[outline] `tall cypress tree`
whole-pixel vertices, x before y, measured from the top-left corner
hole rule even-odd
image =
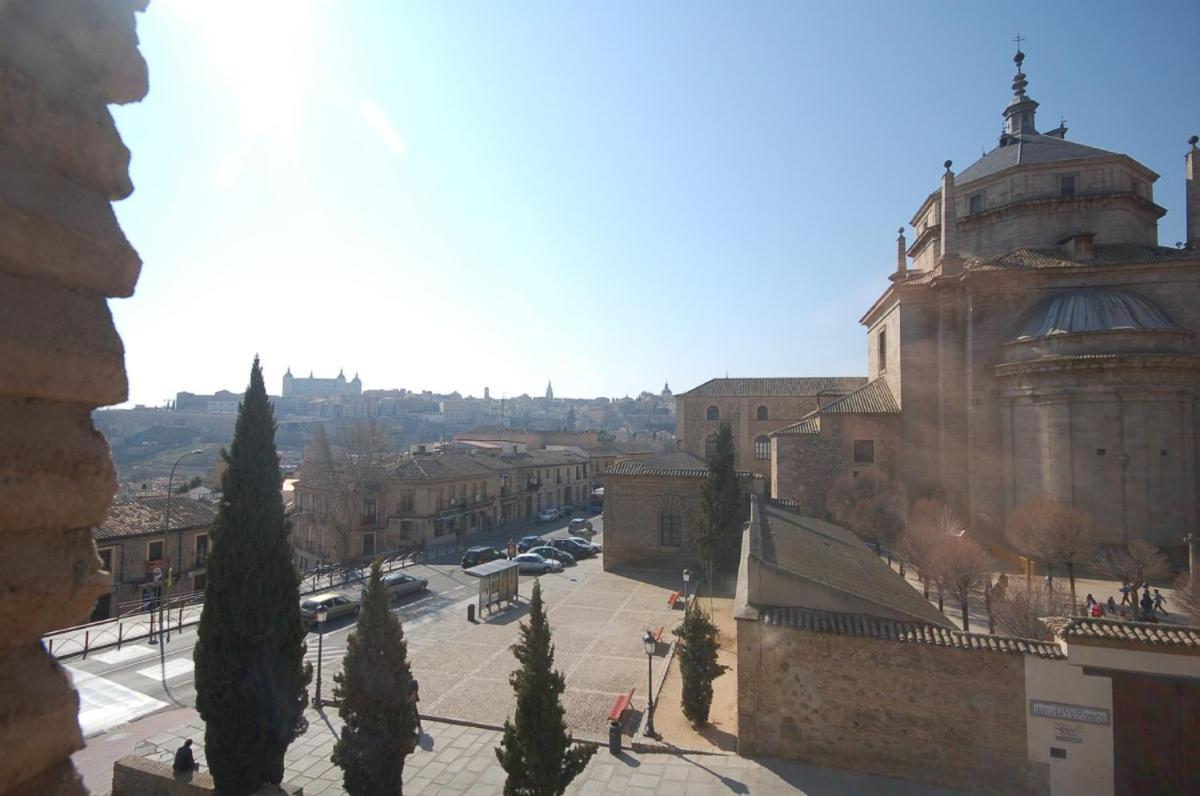
[[[701,517],[703,526],[697,543],[709,578],[710,588],[714,572],[733,572],[737,570],[741,538],[741,527],[745,519],[748,506],[745,492],[738,478],[733,437],[730,424],[723,422],[720,427],[714,448],[708,459],[708,473],[702,488]]]
[[[514,719],[506,719],[503,737],[495,752],[507,775],[504,791],[505,796],[556,796],[563,793],[571,781],[585,768],[596,748],[589,746],[574,746],[565,724],[565,711],[560,702],[566,684],[563,675],[553,669],[554,650],[539,583],[535,581],[530,602],[529,620],[520,627],[520,640],[511,649],[522,667],[511,674],[510,681],[518,697]]]
[[[222,454],[226,465],[222,478],[223,498],[211,532],[212,550],[206,564],[207,585],[194,656],[198,711],[206,724],[205,751],[210,771],[220,792],[229,796],[241,796],[282,780],[286,747],[307,728],[303,713],[312,668],[303,664],[305,631],[299,608],[299,579],[292,562],[281,490],[282,481],[274,439],[276,427],[257,356],[250,373],[250,384],[241,403],[232,445]]]
[[[382,582],[380,559],[375,559],[357,625],[350,635],[342,671],[335,675],[335,695],[344,727],[332,753],[332,762],[342,768],[345,791],[353,796],[394,796],[401,793],[405,758],[415,750],[418,739],[415,706],[410,695],[412,679],[401,623],[390,609],[389,595]]]

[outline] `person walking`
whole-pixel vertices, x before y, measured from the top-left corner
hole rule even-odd
[[[1116,615],[1118,612],[1118,608],[1116,603],[1114,597],[1110,595],[1107,601],[1107,611],[1109,615]]]
[[[419,710],[419,685],[418,681],[415,677],[410,680],[410,695],[417,727],[419,734],[423,732]]]
[[[1130,607],[1134,607],[1134,601],[1130,593],[1131,589],[1128,580],[1123,579],[1121,589],[1122,597],[1121,606],[1130,605]]]
[[[1153,598],[1153,612],[1157,613],[1161,612],[1164,616],[1168,614],[1163,606],[1165,599],[1159,590],[1155,588]]]
[[[506,549],[507,557],[510,560],[514,558],[517,554],[517,547],[514,541],[510,538],[508,541]]]
[[[1153,613],[1154,604],[1147,587],[1144,591],[1140,602],[1141,610],[1141,621],[1150,621]]]
[[[181,747],[175,753],[173,765],[173,772],[177,775],[186,774],[198,770],[191,747],[192,743],[192,739],[187,739]]]
[[[1091,614],[1093,606],[1096,605],[1096,601],[1092,594],[1088,593],[1085,600],[1085,614]]]

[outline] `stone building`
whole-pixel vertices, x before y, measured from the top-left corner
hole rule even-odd
[[[282,380],[282,398],[321,398],[351,396],[360,396],[362,392],[362,382],[357,374],[348,382],[341,370],[335,378],[315,378],[310,371],[310,377],[294,377],[289,366]]]
[[[714,442],[721,423],[729,423],[734,436],[737,467],[764,476],[771,475],[770,432],[799,421],[812,412],[844,396],[866,383],[863,377],[818,377],[814,378],[715,378],[675,397],[676,428],[679,450],[705,458]]]
[[[0,760],[0,793],[82,794],[86,791],[69,757],[84,745],[77,718],[78,698],[66,673],[38,641],[48,631],[85,622],[97,599],[111,588],[109,575],[102,570],[89,529],[103,523],[117,486],[107,441],[93,427],[91,411],[128,399],[122,343],[114,327],[106,299],[132,296],[142,262],[120,228],[110,203],[130,196],[129,158],[107,106],[139,101],[148,89],[147,67],[137,48],[135,12],[145,7],[145,0],[0,0],[0,252],[0,532],[3,635],[0,639],[0,723],[5,751]]]
[[[209,551],[209,533],[218,510],[214,504],[191,499],[185,495],[170,497],[169,528],[166,518],[168,497],[161,496],[131,500],[118,500],[113,503],[104,522],[92,529],[103,570],[111,574],[111,591],[99,598],[92,614],[93,622],[156,603],[166,592],[166,580],[170,574],[172,596],[202,591],[205,585],[205,564]]]
[[[996,148],[956,175],[948,162],[939,187],[922,202],[912,220],[917,236],[908,246],[901,230],[895,271],[887,288],[861,319],[867,329],[868,385],[852,395],[770,435],[775,495],[799,501],[812,511],[819,510],[830,475],[856,467],[886,467],[902,479],[911,495],[942,489],[972,523],[999,526],[1006,512],[1041,493],[1084,508],[1095,517],[1107,542],[1140,536],[1161,545],[1175,545],[1197,525],[1197,391],[1200,381],[1195,332],[1200,327],[1200,158],[1193,139],[1186,158],[1188,241],[1182,249],[1158,246],[1157,221],[1166,211],[1154,202],[1156,174],[1127,156],[1068,141],[1064,126],[1041,134],[1035,127],[1037,103],[1029,97],[1019,52],[1012,99],[1004,110],[1006,127]]]
[[[1117,793],[1192,793],[1200,786],[1200,761],[1186,751],[1200,741],[1200,726],[1192,718],[1200,708],[1200,628],[1081,618],[1047,620],[1049,641],[956,631],[930,603],[848,532],[766,501],[754,500],[743,544],[735,606],[738,704],[738,754],[768,755],[978,792],[1102,796]]]
[[[705,461],[689,453],[674,452],[622,460],[610,467],[604,476],[604,550],[603,565],[606,570],[623,567],[670,568],[698,567],[700,563],[697,541],[700,532],[701,490],[708,471]],[[760,495],[764,490],[766,480],[757,474],[742,471],[746,486]]]

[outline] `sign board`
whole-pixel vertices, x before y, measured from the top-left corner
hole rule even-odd
[[[1069,725],[1055,723],[1055,736],[1056,740],[1069,743],[1083,743],[1083,738],[1080,728]]]
[[[1036,700],[1030,700],[1030,714],[1037,717],[1052,719],[1103,725],[1110,725],[1110,711],[1106,709],[1069,704]]]

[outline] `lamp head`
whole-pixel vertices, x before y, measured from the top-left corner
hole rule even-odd
[[[682,573],[682,577],[685,584],[690,582],[691,577],[692,573],[690,569],[685,568]]]
[[[643,644],[648,655],[652,655],[655,651],[657,647],[657,643],[652,634],[648,629],[643,637]]]

